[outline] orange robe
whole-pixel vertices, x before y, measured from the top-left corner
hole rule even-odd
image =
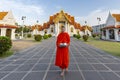
[[[58,66],[63,69],[68,68],[69,62],[69,47],[68,46],[66,47],[59,47],[60,43],[68,43],[66,44],[70,45],[70,38],[68,33],[64,32],[62,33],[60,33],[57,38],[56,44],[57,48],[56,53],[56,58],[55,65]]]

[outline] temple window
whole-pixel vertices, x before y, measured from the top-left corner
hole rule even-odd
[[[47,34],[47,30],[45,29],[44,33]]]
[[[71,27],[71,32],[73,32],[73,27]]]
[[[53,26],[51,29],[51,32],[53,32]]]

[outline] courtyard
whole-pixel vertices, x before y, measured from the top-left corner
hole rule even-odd
[[[25,49],[17,52],[12,56],[5,59],[0,59],[0,80],[120,80],[120,59],[109,54],[105,53],[105,52],[93,47],[82,42],[73,38],[71,38],[70,53],[70,59],[69,72],[67,73],[62,77],[60,75],[60,69],[54,65],[56,47],[55,42],[55,37],[53,37],[51,38],[43,41],[35,45]]]

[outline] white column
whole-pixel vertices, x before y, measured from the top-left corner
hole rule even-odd
[[[55,22],[55,36],[57,36],[57,24]]]
[[[109,39],[109,31],[110,30],[106,29],[106,39]]]
[[[15,29],[12,29],[11,34],[11,39],[14,40],[15,40]]]
[[[60,26],[58,22],[58,35],[60,32]]]
[[[117,41],[119,41],[118,29],[114,29],[114,34],[116,42]]]
[[[1,28],[1,36],[6,36],[6,28]]]

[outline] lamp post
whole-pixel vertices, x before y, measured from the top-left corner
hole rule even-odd
[[[36,27],[36,36],[38,33],[38,25],[39,21],[37,19],[36,24],[37,22]]]
[[[101,38],[101,27],[100,23],[101,19],[100,17],[97,17],[99,29],[100,35],[100,40]]]
[[[26,17],[27,16],[22,16],[22,20],[23,24],[22,29],[22,34],[21,38],[23,38],[23,32],[24,24]]]

